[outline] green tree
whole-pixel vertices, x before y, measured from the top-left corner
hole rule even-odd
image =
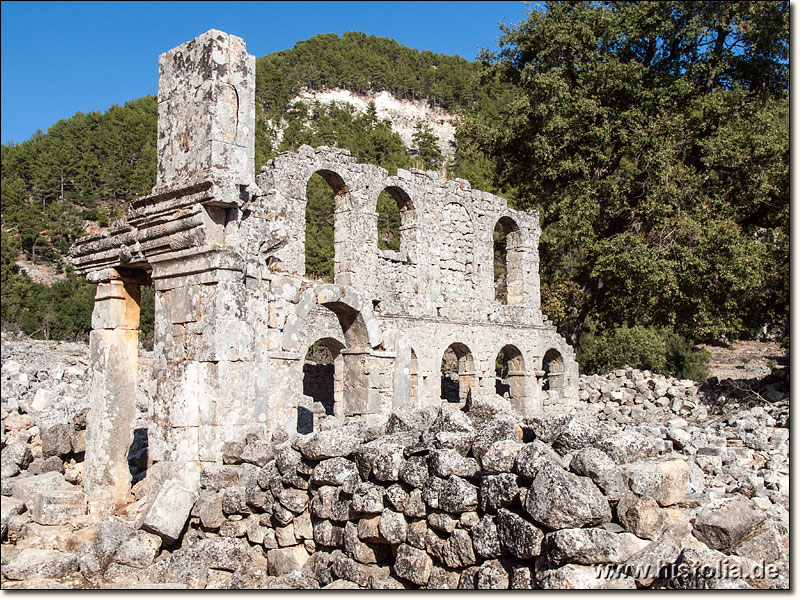
[[[412,137],[413,142],[416,146],[416,155],[420,162],[423,169],[436,170],[442,165],[444,158],[438,145],[438,138],[433,132],[429,124],[425,121],[419,120],[416,125],[415,131]]]
[[[587,318],[593,316],[601,330],[619,324],[667,327],[693,340],[741,335],[763,325],[785,327],[788,314],[788,2],[721,2],[548,2],[543,10],[532,10],[524,23],[505,29],[498,55],[483,55],[491,76],[516,86],[516,96],[496,112],[470,116],[461,132],[495,163],[496,186],[514,190],[518,208],[538,208],[543,228],[541,251],[542,307],[574,342],[579,338]]]

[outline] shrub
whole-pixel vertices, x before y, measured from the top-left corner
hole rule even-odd
[[[585,373],[604,373],[611,370],[628,366],[698,381],[707,379],[710,354],[707,350],[693,348],[693,343],[680,335],[669,330],[653,327],[621,325],[598,332],[595,323],[587,320],[587,327],[578,345],[577,358]]]

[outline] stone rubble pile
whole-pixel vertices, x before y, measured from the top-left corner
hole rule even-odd
[[[697,384],[632,370],[582,378],[578,410],[521,418],[505,400],[440,405],[398,412],[380,421],[321,419],[306,436],[278,431],[266,440],[255,436],[225,445],[224,464],[204,466],[198,492],[167,486],[158,491],[153,510],[147,505],[147,479],[137,465],[132,504],[118,508],[115,516],[89,515],[80,487],[87,384],[85,345],[8,340],[3,336],[2,587],[400,589],[788,588],[789,434],[769,407],[758,406],[710,416]],[[144,376],[142,404],[150,386]],[[36,396],[47,393],[47,402],[37,403]]]

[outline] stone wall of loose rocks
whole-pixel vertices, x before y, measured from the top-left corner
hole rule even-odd
[[[644,588],[763,588],[788,586],[788,431],[785,405],[748,408],[743,404],[721,414],[697,384],[632,370],[581,378],[582,404],[576,412],[521,418],[506,401],[474,402],[463,408],[449,404],[396,412],[383,421],[321,419],[315,432],[303,436],[279,431],[267,440],[255,436],[225,445],[223,464],[204,466],[198,491],[159,489],[154,511],[148,510],[147,477],[134,485],[134,501],[110,514],[88,514],[80,490],[82,389],[85,385],[85,347],[75,344],[39,347],[47,342],[13,341],[3,338],[2,571],[3,587],[95,587],[465,589]]]

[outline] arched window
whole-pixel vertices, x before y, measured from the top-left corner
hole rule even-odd
[[[542,391],[562,389],[564,382],[564,362],[560,353],[555,349],[550,349],[544,355],[542,363],[542,369],[544,372],[542,383]]]
[[[319,170],[311,176],[306,186],[305,239],[305,269],[307,278],[333,282],[335,271],[335,213],[338,201],[347,194],[347,189],[342,179],[333,171]]]
[[[298,407],[298,433],[310,433],[313,429],[314,417],[331,416],[340,416],[342,409],[342,403],[344,384],[343,361],[341,353],[345,346],[333,338],[323,338],[316,341],[308,348],[303,366],[303,394],[311,398],[312,402],[311,414],[307,413],[302,407]]]
[[[468,347],[460,343],[453,343],[444,352],[441,364],[441,398],[450,402],[464,404],[470,396],[474,381],[474,360]]]
[[[494,278],[495,298],[503,304],[518,305],[523,303],[521,236],[519,228],[515,222],[509,217],[502,217],[497,223],[493,233],[494,255]]]
[[[378,249],[383,250],[389,250],[397,252],[408,252],[413,235],[415,225],[413,205],[409,197],[404,190],[396,186],[391,186],[384,189],[378,196],[376,208],[378,216]]]
[[[525,367],[523,357],[519,349],[512,345],[506,345],[499,351],[495,362],[496,372],[495,389],[497,394],[508,399],[517,410],[524,411],[524,389]]]

